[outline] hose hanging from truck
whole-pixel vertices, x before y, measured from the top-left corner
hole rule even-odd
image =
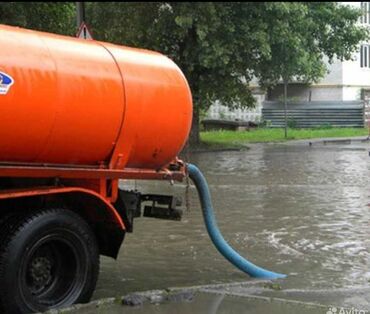
[[[229,245],[223,237],[218,227],[215,217],[209,189],[206,179],[198,168],[192,164],[187,164],[187,169],[189,176],[196,186],[201,204],[203,216],[208,233],[213,243],[221,254],[231,263],[238,268],[252,277],[268,279],[286,278],[286,275],[270,271],[257,266],[241,256]]]

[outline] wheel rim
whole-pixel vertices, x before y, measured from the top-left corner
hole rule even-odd
[[[87,270],[84,261],[86,257],[83,247],[80,243],[79,239],[71,233],[69,234],[63,229],[63,236],[57,233],[47,235],[33,244],[27,254],[22,265],[19,279],[21,292],[24,301],[31,310],[38,311],[44,309],[70,305],[73,304],[83,288],[86,277]]]

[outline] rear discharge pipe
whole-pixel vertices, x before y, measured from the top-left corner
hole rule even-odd
[[[257,266],[241,256],[229,245],[223,237],[218,227],[215,217],[209,189],[206,179],[198,168],[192,164],[187,164],[187,169],[189,176],[196,186],[201,204],[203,216],[208,233],[213,243],[219,252],[231,263],[239,269],[252,277],[258,278],[271,279],[285,278],[286,275],[270,271]]]

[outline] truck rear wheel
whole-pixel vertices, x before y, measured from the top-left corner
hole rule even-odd
[[[7,313],[27,313],[44,311],[48,309],[64,307],[77,303],[83,303],[89,301],[94,290],[99,272],[99,254],[96,239],[89,225],[79,216],[73,212],[65,209],[51,209],[34,213],[17,216],[11,216],[0,224],[0,311]]]

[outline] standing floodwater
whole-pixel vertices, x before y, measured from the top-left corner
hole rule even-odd
[[[255,145],[250,151],[197,154],[192,156],[192,160],[204,173],[210,186],[219,226],[227,241],[237,250],[257,265],[289,275],[287,279],[280,281],[282,290],[271,293],[263,290],[254,293],[318,302],[361,309],[370,309],[370,204],[370,170],[369,143],[356,142],[351,144],[331,145],[316,144],[312,146],[302,144],[276,145]],[[181,222],[142,218],[136,220],[133,234],[127,234],[117,262],[102,257],[102,269],[94,298],[121,295],[134,291],[171,287],[242,281],[248,280],[248,276],[231,266],[214,248],[205,229],[195,189],[191,189],[191,211],[186,213]],[[161,182],[137,182],[137,187],[146,192],[155,192],[184,194],[184,185],[180,184],[174,186]]]

